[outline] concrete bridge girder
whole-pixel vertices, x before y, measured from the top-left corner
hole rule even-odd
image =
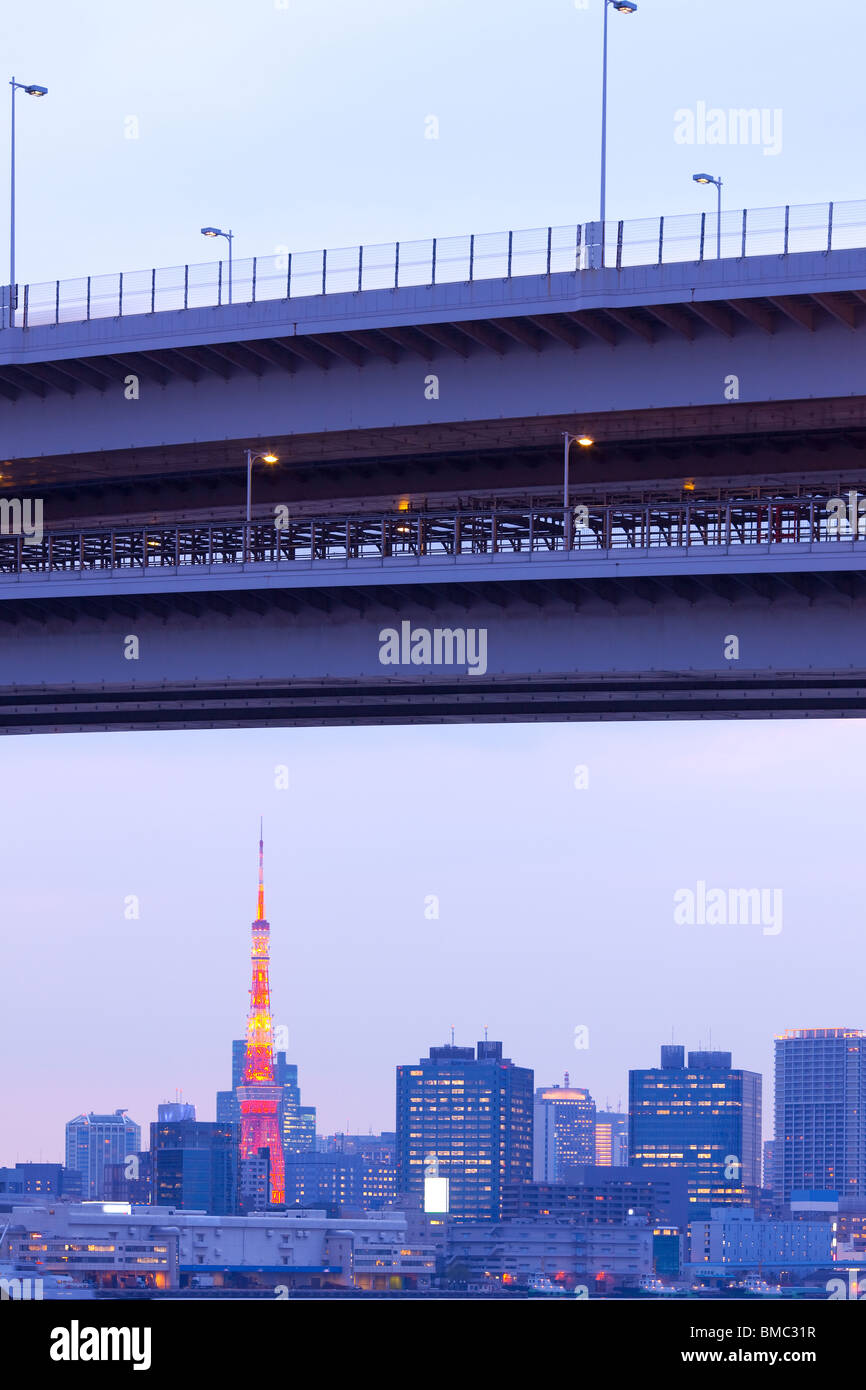
[[[226,441],[280,439],[347,432],[463,426],[469,448],[472,422],[573,417],[718,405],[860,397],[866,364],[865,250],[650,267],[329,296],[6,331],[0,338],[0,375],[16,399],[0,398],[0,439],[6,460],[113,453],[131,450],[197,448]],[[130,372],[140,377],[137,395],[130,399],[123,383]],[[21,385],[31,370],[33,391]]]
[[[445,585],[433,610],[411,585],[388,588],[359,611],[340,602],[340,589],[304,591],[319,602],[289,610],[265,591],[235,591],[226,611],[179,594],[188,606],[173,605],[170,595],[130,597],[131,612],[115,611],[110,598],[87,601],[105,607],[58,615],[49,607],[0,631],[3,685],[0,691],[0,720],[7,733],[25,729],[214,727],[218,725],[589,718],[748,717],[866,713],[866,575],[851,571],[846,588],[774,586],[769,576],[734,586],[729,597],[705,583],[688,596],[649,579],[617,578],[571,586],[564,581],[514,586],[506,607],[469,585],[454,595]]]

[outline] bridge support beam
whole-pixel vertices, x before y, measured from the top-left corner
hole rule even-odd
[[[159,611],[119,612],[107,597],[105,615],[92,612],[96,598],[57,617],[45,604],[32,616],[24,603],[2,605],[15,620],[0,629],[0,732],[368,723],[828,716],[866,715],[866,576],[852,570],[849,588],[775,586],[763,575],[753,589],[744,581],[732,599],[708,585],[685,594],[660,586],[651,604],[628,578],[617,578],[617,603],[606,602],[592,581],[538,585],[531,597],[511,585],[507,607],[491,598],[489,581],[438,594],[435,611],[413,595],[411,585],[389,587],[386,605],[369,586],[363,611],[343,603],[336,588],[320,593],[321,605],[284,606],[281,591],[259,591],[257,604],[235,603],[225,590],[220,605],[177,606],[163,593]]]

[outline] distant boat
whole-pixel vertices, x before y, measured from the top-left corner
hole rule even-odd
[[[637,1287],[640,1292],[651,1294],[657,1297],[666,1297],[681,1296],[685,1291],[679,1286],[666,1283],[659,1277],[645,1273],[639,1278]]]
[[[752,1274],[747,1276],[738,1287],[747,1292],[760,1296],[771,1296],[776,1297],[780,1295],[781,1291],[780,1285],[771,1285],[759,1275]]]
[[[549,1277],[540,1274],[529,1276],[527,1287],[530,1292],[538,1294],[560,1296],[564,1296],[567,1291],[563,1285],[554,1283]]]

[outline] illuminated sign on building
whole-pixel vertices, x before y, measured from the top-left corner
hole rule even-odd
[[[449,1179],[445,1177],[439,1177],[438,1158],[435,1153],[429,1153],[425,1160],[424,1195],[424,1212],[432,1214],[447,1214],[449,1210]]]

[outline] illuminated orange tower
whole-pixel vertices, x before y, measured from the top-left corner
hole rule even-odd
[[[270,1160],[270,1201],[275,1204],[283,1203],[285,1198],[285,1167],[279,1120],[282,1088],[275,1083],[273,1060],[273,1033],[269,981],[269,924],[265,917],[263,874],[263,837],[260,829],[258,896],[257,916],[252,925],[252,982],[247,1027],[245,1067],[242,1085],[237,1090],[241,1116],[240,1160],[257,1157],[262,1148],[268,1148]]]

